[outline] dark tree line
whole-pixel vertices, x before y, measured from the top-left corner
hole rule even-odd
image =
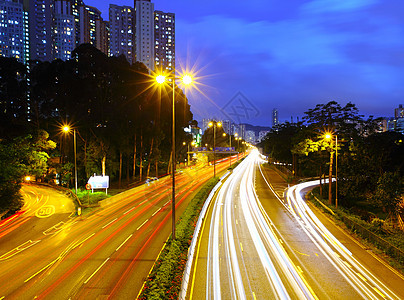
[[[74,155],[72,130],[69,135],[61,132],[62,125],[68,124],[77,133],[77,158],[79,178],[79,185],[83,186],[89,176],[95,173],[110,175],[113,180],[122,181],[138,180],[148,176],[153,176],[168,169],[171,145],[172,86],[157,86],[146,67],[141,63],[137,62],[130,66],[124,56],[116,57],[108,57],[89,44],[82,44],[73,51],[71,60],[65,61],[57,60],[50,62],[31,61],[28,67],[11,58],[0,57],[0,138],[3,144],[11,143],[16,137],[34,133],[43,130],[49,132],[50,138],[58,143],[57,147],[48,154],[53,157],[51,165],[54,172],[65,176],[60,180],[69,183],[73,169]],[[176,85],[175,89],[176,109],[176,140],[179,146],[187,138],[183,128],[189,125],[193,117],[187,100],[183,92]]]
[[[335,153],[336,149],[335,136],[338,136],[338,199],[340,204],[346,207],[352,207],[360,202],[367,201],[387,212],[392,212],[396,209],[404,190],[403,180],[404,172],[404,135],[398,132],[377,132],[377,120],[370,117],[366,119],[360,115],[355,105],[351,103],[342,106],[334,101],[324,104],[320,104],[306,112],[302,122],[294,124],[284,123],[272,129],[262,144],[264,150],[273,160],[292,164],[294,173],[299,176],[310,176],[323,178],[328,174],[330,163],[330,155],[334,156],[333,172],[335,176]],[[325,132],[330,132],[333,136],[331,140],[324,139]]]

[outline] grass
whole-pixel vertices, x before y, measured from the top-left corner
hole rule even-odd
[[[80,201],[83,206],[97,206],[99,201],[106,199],[107,198],[112,196],[104,192],[99,191],[92,193],[91,190],[82,189],[78,189],[77,195]]]

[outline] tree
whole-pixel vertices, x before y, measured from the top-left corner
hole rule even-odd
[[[0,211],[10,210],[17,210],[22,204],[19,192],[23,178],[27,175],[33,175],[37,177],[41,177],[46,173],[47,169],[48,151],[55,148],[56,144],[52,141],[48,140],[49,136],[47,132],[40,130],[34,134],[15,138],[10,142],[0,141]]]
[[[399,173],[386,172],[378,178],[377,187],[375,193],[371,196],[371,200],[375,202],[378,206],[382,207],[384,211],[386,211],[390,214],[395,213],[401,200],[401,197],[404,192],[404,185],[402,177]]]

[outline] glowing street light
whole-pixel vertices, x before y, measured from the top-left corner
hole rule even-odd
[[[172,239],[175,240],[175,171],[176,167],[175,144],[175,81],[177,78],[174,70],[174,75],[172,79],[172,90],[173,94],[172,103]],[[187,74],[180,78],[184,85],[189,85],[193,82],[192,77],[188,74]],[[167,80],[166,76],[162,75],[163,74],[159,74],[154,78],[158,84],[163,85]]]
[[[76,135],[76,130],[74,127],[73,131],[74,139],[74,157],[75,175],[75,192],[77,196],[78,183],[77,185],[77,152]],[[63,132],[68,133],[72,130],[71,129],[69,126],[65,125],[62,128]]]

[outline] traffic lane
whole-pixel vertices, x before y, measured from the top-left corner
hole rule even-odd
[[[368,247],[361,243],[353,237],[352,237],[350,233],[346,231],[337,225],[310,202],[307,202],[310,208],[331,233],[351,252],[353,257],[355,257],[357,261],[373,274],[375,274],[380,281],[394,292],[400,299],[404,299],[404,276],[392,267],[382,258],[375,253]]]
[[[95,228],[101,226],[101,224],[97,224],[97,222],[89,222],[89,220],[83,220],[81,221],[73,221],[78,223],[73,226],[69,227],[69,231],[63,230],[57,234],[57,237],[64,237],[64,239],[59,238],[55,238],[51,244],[52,245],[57,245],[57,244],[61,245],[65,244],[69,245],[73,243],[79,241],[74,241],[69,244],[69,237],[74,236],[78,236],[80,229],[84,231],[89,227],[81,225],[85,223],[90,224],[89,228]],[[97,216],[101,218],[109,214],[115,213],[116,210],[112,206],[103,211],[99,211],[93,215],[95,220]],[[41,271],[43,267],[48,265],[49,260],[45,260],[39,255],[35,261],[40,262],[36,269],[35,272]],[[49,253],[50,256],[55,257],[55,251],[46,252],[39,250],[41,254],[45,254]],[[203,173],[201,177],[208,179],[207,175],[210,173],[208,169],[207,171]],[[115,206],[122,206],[122,204],[126,205],[126,202],[122,202]],[[86,240],[88,238],[83,235],[82,239]],[[29,274],[35,274],[33,269]],[[79,247],[84,247],[81,243]],[[49,249],[54,249],[54,247],[49,247]],[[56,256],[59,254],[56,250]],[[58,260],[58,269],[60,263]],[[40,274],[39,278],[44,275]],[[34,280],[30,281],[32,284]],[[25,274],[24,272],[19,274]],[[34,275],[34,279],[37,279]],[[21,290],[18,288],[17,286],[17,290]],[[21,264],[18,265],[21,266]]]
[[[288,254],[297,266],[303,270],[302,274],[316,294],[321,299],[337,299],[362,298],[356,291],[345,279],[310,238],[306,233],[301,226],[268,187],[261,173],[258,170],[256,180],[256,190],[263,208],[267,213],[274,227],[278,233]],[[281,177],[274,171],[269,169],[263,168],[264,175],[269,182],[275,181],[279,185],[282,181]]]
[[[101,211],[93,216],[94,219],[100,218],[104,219],[106,215],[110,215],[111,213],[115,213],[116,211],[111,209],[111,210],[108,214],[107,211]],[[88,227],[95,228],[99,227],[103,224],[110,220],[105,220],[105,222],[97,225],[96,222],[89,223],[87,222],[79,222],[77,228],[83,227],[82,223],[83,224],[86,223],[91,225]],[[65,285],[71,289],[72,283],[73,285],[75,284],[74,279],[75,278],[71,279],[70,278],[64,281],[68,283]],[[51,291],[48,292],[55,291],[57,296],[59,293],[57,289],[51,285]],[[34,289],[29,288],[30,291],[33,291]],[[33,294],[28,294],[31,296],[36,296]],[[71,230],[76,229],[73,226]],[[144,201],[144,205],[148,204]],[[57,270],[61,269],[59,266]],[[168,189],[168,195],[170,191]],[[133,210],[133,213],[135,213],[135,210]],[[84,226],[85,229],[88,226]],[[91,269],[90,266],[89,269]],[[145,271],[148,272],[148,271],[149,270]],[[73,280],[73,282],[70,281]],[[80,281],[81,280],[77,281],[80,282]]]
[[[65,258],[63,254],[71,254],[65,252],[70,246],[87,239],[92,230],[105,226],[110,220],[106,211],[102,214],[98,213],[86,218],[81,218],[74,221],[74,226],[66,226],[60,232],[49,238],[51,243],[45,243],[43,242],[33,247],[22,252],[23,255],[15,256],[12,260],[6,261],[2,264],[11,264],[13,269],[18,269],[24,277],[28,277],[34,274],[55,260],[60,265],[58,258],[61,254],[63,259]],[[117,211],[113,209],[109,211],[113,215]],[[2,287],[1,290],[6,293],[6,289]],[[19,292],[24,292],[24,288],[22,287]],[[37,274],[43,276],[42,271]],[[26,268],[24,273],[24,266],[30,266]],[[18,286],[14,289],[18,291]],[[4,283],[8,281],[1,280]],[[2,275],[7,276],[4,272]],[[132,213],[136,213],[135,209]],[[52,251],[47,251],[52,248]],[[36,266],[33,269],[32,265]],[[141,200],[135,199],[139,202]]]
[[[80,292],[79,297],[93,297],[97,295],[93,292],[101,288],[102,285],[106,287],[106,292],[113,298],[125,299],[128,298],[135,298],[138,294],[146,278],[162,248],[162,246],[171,232],[171,202],[162,210],[157,212],[157,216],[160,216],[160,219],[153,218],[144,226],[147,230],[143,240],[137,240],[139,251],[135,251],[131,254],[131,250],[124,255],[128,257],[128,263],[121,265],[126,267],[116,272],[118,277],[112,277],[109,281],[111,285],[105,285],[105,278],[104,274],[110,274],[104,266],[89,283],[94,288],[87,288],[87,295],[84,290]],[[205,181],[206,177],[201,176],[196,184],[189,183],[186,191],[179,192],[176,197],[176,218],[178,219],[186,208],[190,199],[196,194],[199,188]],[[131,239],[122,248],[123,252],[126,247],[134,250],[134,246],[130,244]],[[117,271],[117,266],[112,262],[117,258],[112,258],[106,265],[112,264],[113,268]],[[129,281],[131,284],[127,284]]]

